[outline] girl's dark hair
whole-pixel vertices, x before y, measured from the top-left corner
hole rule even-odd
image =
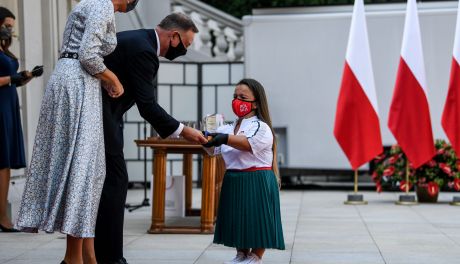
[[[277,159],[277,147],[275,133],[273,128],[269,111],[268,102],[265,92],[264,88],[261,83],[253,79],[247,78],[239,81],[237,85],[245,85],[249,87],[253,94],[257,105],[256,112],[258,118],[267,124],[270,128],[272,132],[273,136],[273,148],[272,146],[273,154],[273,160],[272,167],[277,179],[279,185],[281,181],[278,168]]]
[[[0,45],[3,50],[5,54],[12,58],[17,59],[17,58],[13,53],[9,51],[9,47],[10,47],[12,42],[12,38],[8,38],[10,39],[0,41]],[[12,12],[8,9],[4,7],[0,7],[0,26],[2,26],[6,18],[9,18],[16,19],[16,18]]]

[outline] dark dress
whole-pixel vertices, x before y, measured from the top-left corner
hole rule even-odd
[[[6,85],[0,87],[0,169],[8,168],[15,169],[23,168],[26,166],[25,159],[23,136],[21,121],[18,95],[16,89],[16,85]],[[6,55],[4,52],[0,51],[0,77],[9,76],[17,73],[18,67],[18,61]]]

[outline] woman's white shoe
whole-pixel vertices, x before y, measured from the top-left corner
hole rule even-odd
[[[249,253],[249,255],[242,261],[237,263],[242,264],[262,264],[262,260],[255,254],[253,253]]]

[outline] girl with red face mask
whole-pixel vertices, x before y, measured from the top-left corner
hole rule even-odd
[[[263,86],[254,79],[243,79],[236,86],[232,103],[232,109],[238,118],[234,123],[217,128],[217,133],[209,134],[213,137],[205,146],[210,154],[221,154],[225,162],[226,172],[223,180],[219,203],[214,239],[214,243],[236,248],[237,254],[233,259],[223,263],[262,263],[262,257],[266,248],[285,249],[280,213],[279,192],[279,186],[280,182],[276,159],[276,145],[265,93]]]

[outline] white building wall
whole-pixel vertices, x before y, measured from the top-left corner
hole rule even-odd
[[[18,15],[21,21],[21,50],[20,69],[31,69],[36,65],[43,65],[43,59],[42,16],[42,5],[41,1],[31,0],[24,0],[19,3],[20,11]],[[35,131],[38,123],[38,119],[42,96],[44,92],[44,82],[43,78],[36,78],[30,82],[27,86],[23,87],[22,102],[24,125],[23,127],[25,140],[27,162],[29,163],[32,151],[33,143],[35,135]],[[49,68],[45,70],[49,71]]]
[[[170,13],[171,9],[171,5],[170,0],[145,0],[139,2],[135,10],[126,14],[116,13],[116,24],[118,32],[142,28],[155,28],[164,17]]]
[[[262,81],[267,91],[272,117],[275,127],[287,127],[287,165],[291,167],[350,169],[349,164],[333,136],[333,129],[337,99],[342,75],[351,17],[352,6],[315,9],[303,9],[305,14],[290,14],[256,15],[244,17],[245,29],[245,63],[246,75]],[[418,3],[427,77],[429,99],[433,129],[435,138],[445,138],[440,122],[448,85],[454,36],[457,2]],[[403,33],[405,9],[405,4],[366,6],[370,46],[373,63],[380,114],[380,120],[384,145],[390,145],[396,142],[387,126],[388,114],[395,82]]]

